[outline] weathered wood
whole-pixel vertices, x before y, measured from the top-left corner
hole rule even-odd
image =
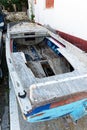
[[[18,53],[13,53],[12,55],[16,70],[18,74],[22,84],[26,90],[27,89],[29,88],[29,96],[31,100],[33,105],[35,106],[44,104],[46,100],[46,102],[51,102],[51,99],[53,102],[53,98],[55,102],[55,99],[58,100],[58,98],[61,98],[65,96],[70,95],[81,92],[85,92],[87,90],[86,86],[87,86],[86,82],[87,78],[86,79],[87,75],[85,74],[83,74],[83,75],[75,71],[74,72],[65,74],[57,75],[50,77],[46,78],[48,77],[41,79],[35,79],[35,77],[32,72],[26,65],[22,56],[23,55],[22,52],[16,52]],[[41,74],[40,71],[41,67],[38,65],[41,65],[37,62],[32,64],[30,65],[33,66],[33,64],[34,64],[37,69],[38,66],[38,71],[40,72],[37,72]],[[22,74],[23,76],[23,77],[21,76]],[[32,85],[33,84],[35,85]]]
[[[46,29],[35,24],[24,23],[20,23],[20,24],[15,25],[9,29],[8,28],[7,43],[6,47],[7,53],[6,52],[7,57],[7,61],[9,69],[10,76],[12,81],[14,84],[15,91],[21,107],[22,108],[22,112],[26,115],[27,120],[32,122],[35,121],[49,119],[54,118],[56,117],[56,113],[54,111],[53,106],[54,106],[59,116],[62,116],[62,108],[58,109],[57,105],[61,106],[61,104],[63,105],[67,104],[63,110],[64,114],[64,115],[69,113],[65,112],[69,106],[68,112],[70,113],[76,109],[76,102],[74,101],[78,101],[77,104],[81,106],[80,103],[81,105],[84,101],[86,104],[87,92],[87,59],[87,55],[82,51],[76,47],[67,42],[55,34],[54,34]],[[46,39],[50,41],[48,42],[54,43],[51,49],[54,50],[55,47],[58,55],[53,54],[52,51],[48,51],[48,50],[47,46],[42,46],[42,50],[40,45],[39,44],[37,48],[34,44],[25,50],[24,49],[25,56],[19,52],[13,53],[12,52],[11,54],[9,42],[10,44],[10,36],[14,34],[15,35],[16,34],[20,35],[21,33],[23,34],[29,32],[31,32],[29,33],[35,32],[38,34],[44,32],[44,34],[48,34],[49,33],[51,37],[47,37]],[[46,74],[42,65],[41,64],[41,60],[46,61],[49,63],[55,75],[54,76],[44,77]],[[38,116],[38,114],[40,111],[35,113],[34,110],[37,111],[38,107],[42,107],[44,105],[49,105],[50,102],[50,107],[46,106],[47,108],[52,110],[51,111],[55,114],[50,113],[50,117],[45,115],[45,113],[40,113],[42,117]],[[63,63],[65,62],[65,66],[62,63],[61,65],[60,58],[57,56],[60,54],[72,65],[68,67],[69,68],[65,67],[68,63],[66,64],[65,60]],[[25,89],[28,93],[28,97],[20,99],[18,96],[19,92],[24,93],[23,89],[24,91]],[[29,60],[28,62],[29,68],[27,67],[25,63],[26,63],[25,57],[28,53],[29,55]],[[70,68],[71,66],[74,68],[74,72],[70,72]],[[31,109],[33,114],[29,117],[28,117],[30,113]],[[82,112],[84,111],[84,116],[86,113],[85,109],[82,109]],[[73,103],[71,104],[75,106],[73,108],[70,103]],[[51,43],[47,43],[48,46],[51,47],[49,44]],[[28,101],[29,105],[27,107],[27,103]],[[57,70],[58,67],[61,70]],[[29,44],[28,41],[26,45]],[[59,74],[61,73],[66,73],[64,74]],[[34,118],[37,116],[37,119]],[[48,112],[46,111],[44,110],[44,112]],[[79,95],[80,93],[80,96],[76,96]],[[78,116],[77,118],[74,119],[78,119]],[[29,28],[26,27],[29,26]],[[35,72],[33,70],[34,68]],[[35,74],[36,71],[36,75]],[[82,113],[81,114],[82,117]]]
[[[23,55],[22,52],[16,52],[18,53],[13,53],[12,56],[15,67],[16,70],[20,80],[25,89],[28,88],[29,88],[30,85],[34,83],[35,83],[35,78],[32,72],[26,65],[22,55]]]
[[[51,102],[52,99],[52,102],[54,98],[54,101],[58,100],[58,98],[61,98],[62,101],[62,98],[66,97],[66,96],[81,92],[86,92],[87,90],[87,85],[86,83],[87,77],[86,80],[84,76],[83,78],[77,77],[79,78],[75,80],[74,78],[74,81],[72,77],[72,80],[68,81],[70,80],[60,82],[60,79],[59,82],[58,82],[54,80],[53,84],[51,80],[50,82],[49,79],[47,83],[47,81],[43,83],[39,84],[41,83],[39,83],[31,86],[33,87],[30,87],[30,93],[31,91],[30,96],[30,98],[34,106],[36,104],[37,106],[37,104],[41,105],[43,101],[44,104],[46,100],[46,102]]]
[[[30,130],[68,130],[66,129],[71,130],[69,129],[74,130],[84,130],[82,129],[86,130],[87,126],[87,116],[86,116],[78,121],[77,124],[74,124],[71,119],[71,122],[70,120],[71,118],[69,117],[68,119],[62,118],[57,119],[45,122],[37,123],[29,123],[24,120],[22,116],[21,111],[18,104],[17,103],[16,97],[14,91],[12,83],[11,85],[11,80],[10,83],[10,88],[11,86],[10,90],[11,88],[10,93],[10,98],[9,96],[10,102],[9,100],[10,108],[10,130],[16,130],[14,129],[21,130],[25,130],[23,129]],[[70,121],[65,121],[68,120]],[[13,99],[14,97],[14,101]]]
[[[39,33],[44,34],[48,34],[48,30],[45,28],[34,23],[33,25],[33,23],[25,22],[21,22],[15,25],[10,28],[10,34],[19,34],[23,32],[23,33],[27,32],[25,33],[29,32],[30,33],[35,32],[41,34]]]
[[[81,62],[80,61],[78,57],[74,55],[74,53],[73,52],[70,56],[70,52],[68,52],[67,53],[66,48],[64,48],[59,45],[59,51],[69,60],[70,58],[71,63],[75,69],[74,72],[58,75],[53,76],[51,77],[40,79],[36,79],[32,72],[33,71],[33,73],[35,69],[36,77],[40,77],[40,78],[45,76],[45,74],[39,61],[34,62],[36,61],[30,62],[28,63],[28,67],[26,65],[22,57],[22,51],[20,54],[19,52],[15,53],[12,54],[13,61],[15,65],[16,70],[21,81],[23,86],[28,89],[29,87],[29,98],[30,98],[33,105],[35,106],[45,104],[45,102],[51,102],[51,99],[53,102],[53,99],[56,100],[54,99],[58,100],[58,98],[62,98],[62,97],[76,93],[82,92],[87,90],[86,87],[86,79],[87,75],[84,73],[85,67],[84,69],[85,64]],[[53,68],[55,73],[62,73],[58,71],[62,71],[61,68],[60,62],[60,58],[55,58],[50,60],[51,53],[47,53],[46,49],[44,54],[43,52],[43,55],[49,59],[48,61]],[[31,56],[34,60],[34,56],[33,58],[32,55],[31,51],[29,49],[29,52],[27,53],[31,54]],[[32,71],[29,68],[27,68],[31,66]],[[63,68],[67,66],[62,66]],[[77,47],[76,49],[78,50]],[[82,55],[84,56],[83,53]],[[58,70],[57,68],[58,65]],[[60,69],[59,67],[60,65]],[[57,45],[57,42],[56,43]],[[68,70],[67,71],[68,73]],[[22,75],[24,76],[21,76]],[[35,85],[32,85],[33,84]]]
[[[24,35],[21,36],[23,37],[16,35],[14,37],[14,35],[10,37],[14,39],[17,38],[15,39],[20,38],[36,38],[49,36],[46,34],[45,34],[41,33],[43,34],[39,33],[41,34],[36,35],[38,34],[32,35],[33,34],[28,35],[30,34]]]

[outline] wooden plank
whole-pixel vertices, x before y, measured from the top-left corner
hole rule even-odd
[[[35,62],[31,62],[31,61],[27,63],[28,67],[30,67],[35,76],[35,77],[40,78],[46,77],[45,72],[44,72],[42,67],[39,61]]]
[[[9,31],[10,31],[10,34],[19,34],[23,32],[24,33],[31,32],[29,33],[34,32],[39,33],[37,32],[41,33],[45,33],[46,34],[47,33],[48,35],[48,30],[45,28],[34,23],[25,22],[21,22],[11,27]]]
[[[35,78],[31,70],[27,67],[21,54],[22,53],[17,52],[19,53],[13,53],[12,55],[15,66],[15,68],[18,74],[19,78],[21,81],[21,82],[25,89],[29,88],[30,85],[34,83],[35,83]],[[22,76],[21,77],[21,75],[22,75]]]
[[[55,34],[51,32],[49,32],[51,36],[55,38],[57,40],[65,45],[65,47],[64,47],[59,44],[58,43],[57,41],[53,40],[53,39],[48,37],[48,39],[55,43],[55,44],[60,47],[58,48],[59,52],[70,62],[68,63],[72,63],[71,64],[74,68],[74,69],[78,70],[77,69],[81,71],[85,69],[83,68],[86,68],[87,64],[87,59],[86,61],[87,57],[84,53],[84,52],[79,49],[71,44],[60,37]]]
[[[48,34],[45,34],[41,33],[43,34],[39,33],[41,34],[36,35],[38,34],[32,35],[13,35],[10,37],[14,39],[17,38],[15,39],[20,38],[22,39],[23,38],[37,38],[44,37],[44,39],[47,35],[48,37]]]
[[[9,110],[10,114],[9,112],[10,116],[10,130],[17,130],[15,129],[20,130],[22,129],[20,129],[19,118],[18,111],[16,98],[13,86],[12,82],[9,76],[9,86],[10,90],[9,99],[9,107],[10,109]]]
[[[75,80],[69,80],[62,82],[54,83],[53,81],[53,84],[50,80],[49,83],[50,84],[46,84],[45,82],[39,85],[40,84],[36,84],[34,88],[33,85],[30,89],[30,98],[32,102],[34,105],[37,104],[41,103],[42,105],[45,101],[49,101],[48,102],[52,100],[52,99],[56,99],[55,100],[59,98],[64,96],[66,97],[67,95],[71,95],[75,93],[83,92],[87,91],[87,83],[86,85],[87,81],[86,83],[87,78],[86,78],[82,77],[84,78],[79,78]],[[79,82],[79,86],[78,84]]]

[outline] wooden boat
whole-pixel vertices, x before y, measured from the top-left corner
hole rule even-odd
[[[22,22],[12,25],[8,25],[6,40],[6,53],[7,63],[9,71],[9,76],[14,87],[15,93],[24,118],[29,122],[40,122],[49,120],[69,115],[72,119],[74,121],[75,121],[86,115],[87,115],[87,56],[84,52],[63,39],[59,36],[58,35],[53,33],[47,29],[41,26],[34,23]]]

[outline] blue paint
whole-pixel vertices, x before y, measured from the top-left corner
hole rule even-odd
[[[46,43],[57,55],[62,56],[62,55],[58,50],[59,47],[56,45],[51,41],[47,39],[46,38]]]
[[[17,44],[14,40],[13,43],[13,52],[17,52],[18,51],[17,48]]]
[[[75,121],[86,115],[87,115],[87,99],[85,99],[75,102],[62,106],[57,107],[55,108],[51,108],[50,110],[50,104],[42,106],[43,107],[39,107],[32,111],[31,113],[32,113],[31,115],[27,115],[27,121],[30,122],[40,122],[49,120],[65,116],[66,115],[70,115],[73,120],[74,121]],[[36,115],[42,113],[43,111],[43,114],[42,115],[33,117],[31,116],[32,114]],[[37,114],[34,114],[35,113]]]
[[[50,109],[50,104],[46,104],[46,105],[38,107],[33,110],[32,111],[32,112],[25,115],[26,117],[40,113],[49,109]]]
[[[50,116],[48,117],[43,118],[40,120],[47,120],[51,118]]]
[[[36,61],[40,60],[40,58],[37,52],[33,46],[30,47],[32,53],[35,58],[34,60]]]
[[[75,121],[81,118],[86,115],[87,115],[87,100],[82,103],[84,104],[81,104],[77,107],[78,108],[74,110],[70,115],[74,121]]]
[[[29,54],[25,54],[26,60],[28,61],[32,61],[33,60],[31,56]]]

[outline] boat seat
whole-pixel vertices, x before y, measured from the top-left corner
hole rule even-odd
[[[13,62],[15,66],[16,71],[23,86],[24,87],[26,88],[24,89],[29,88],[29,86],[33,83],[35,83],[35,77],[32,72],[31,69],[28,68],[26,64],[26,61],[25,56],[23,52],[14,52],[16,53],[12,53],[12,56]]]
[[[74,71],[66,74],[64,74],[58,75],[50,77],[46,78],[48,77],[42,79],[38,79],[37,83],[30,86],[32,87],[29,88],[30,96],[29,94],[30,98],[30,99],[32,103],[34,106],[35,107],[39,105],[40,105],[40,106],[45,104],[48,103],[48,104],[52,102],[63,100],[67,98],[72,97],[72,95],[74,95],[78,93],[78,94],[82,92],[86,94],[87,97],[87,74],[80,74],[79,72],[75,71]]]

